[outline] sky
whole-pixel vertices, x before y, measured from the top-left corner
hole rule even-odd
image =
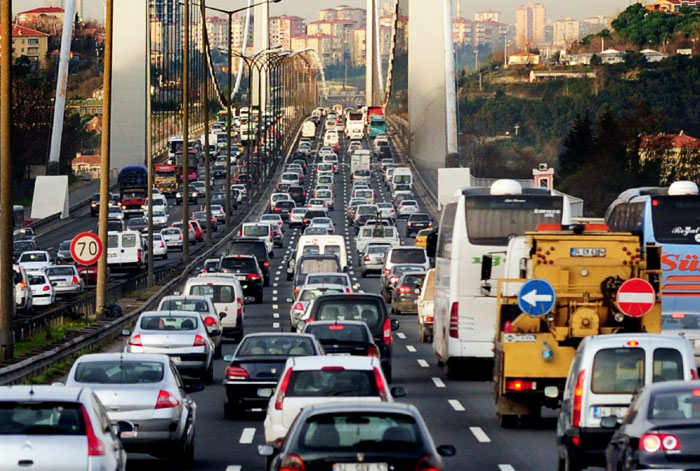
[[[547,16],[555,20],[568,16],[580,19],[590,16],[601,14],[608,16],[615,16],[617,12],[627,7],[634,0],[539,0],[547,9]],[[366,0],[340,0],[336,2],[327,0],[281,0],[280,4],[271,4],[271,15],[286,14],[292,14],[316,20],[318,10],[340,4],[361,7],[366,7]],[[514,23],[514,9],[526,0],[462,0],[462,15],[472,19],[476,11],[489,8],[503,12],[502,21]],[[14,13],[41,6],[62,4],[62,0],[12,0]],[[103,11],[103,0],[83,0],[85,15],[89,18],[102,19]],[[233,9],[246,5],[246,0],[207,0],[207,4],[228,9]],[[441,3],[443,0],[413,0],[418,1]],[[455,5],[458,0],[452,0]]]

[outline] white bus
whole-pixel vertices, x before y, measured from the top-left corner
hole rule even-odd
[[[570,224],[570,204],[567,197],[553,194],[545,188],[524,188],[515,180],[498,180],[489,187],[473,187],[460,189],[444,207],[440,223],[436,259],[436,287],[433,348],[439,364],[447,364],[448,374],[455,373],[456,362],[467,359],[489,359],[493,357],[493,341],[495,332],[497,279],[502,278],[505,254],[510,239],[533,229],[540,223]],[[488,254],[492,255],[491,292],[482,292],[481,269],[482,257]]]

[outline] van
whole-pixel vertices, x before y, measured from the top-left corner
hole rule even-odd
[[[390,188],[393,193],[396,186],[400,184],[405,185],[409,185],[409,189],[413,187],[413,179],[411,170],[407,167],[396,167],[393,171],[391,178],[391,183]]]
[[[239,233],[240,238],[255,238],[264,241],[266,245],[268,253],[273,254],[274,234],[271,225],[266,223],[243,223]]]
[[[221,319],[222,332],[223,336],[232,337],[238,342],[243,336],[244,312],[244,297],[241,285],[234,274],[208,273],[187,279],[184,290],[184,295],[190,295],[207,296],[211,298],[217,313],[226,313],[226,317]]]
[[[371,204],[375,204],[375,195],[374,190],[370,189],[361,188],[355,189],[352,193],[351,198],[364,198]]]
[[[675,380],[689,380],[697,378],[692,348],[687,339],[675,335],[626,333],[585,337],[578,348],[570,367],[562,398],[562,402],[557,422],[557,450],[560,469],[582,469],[589,466],[605,466],[605,449],[613,434],[614,429],[601,427],[601,418],[616,415],[619,423],[624,418],[635,394],[648,384]],[[545,395],[552,398],[557,396],[557,391],[545,389]]]
[[[133,230],[125,230],[121,232],[112,231],[108,232],[107,255],[107,263],[110,268],[131,268],[142,269],[146,267],[147,255],[147,248],[146,241],[141,232]]]
[[[295,264],[304,255],[336,255],[339,259],[342,271],[346,271],[349,269],[348,265],[346,247],[344,236],[340,235],[324,235],[320,236],[310,235],[301,235],[298,240],[295,259]]]

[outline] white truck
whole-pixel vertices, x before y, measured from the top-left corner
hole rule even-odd
[[[356,170],[370,170],[370,165],[371,155],[369,150],[365,149],[358,149],[352,152],[350,166],[351,174],[354,174]]]
[[[305,138],[315,138],[316,134],[316,125],[313,121],[309,120],[308,120],[303,123],[301,132],[301,136]]]

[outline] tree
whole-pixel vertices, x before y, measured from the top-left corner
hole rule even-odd
[[[565,179],[573,174],[584,164],[588,161],[591,156],[593,147],[593,134],[591,122],[587,112],[577,116],[570,130],[564,138],[562,144],[563,149],[559,156],[559,178]]]

